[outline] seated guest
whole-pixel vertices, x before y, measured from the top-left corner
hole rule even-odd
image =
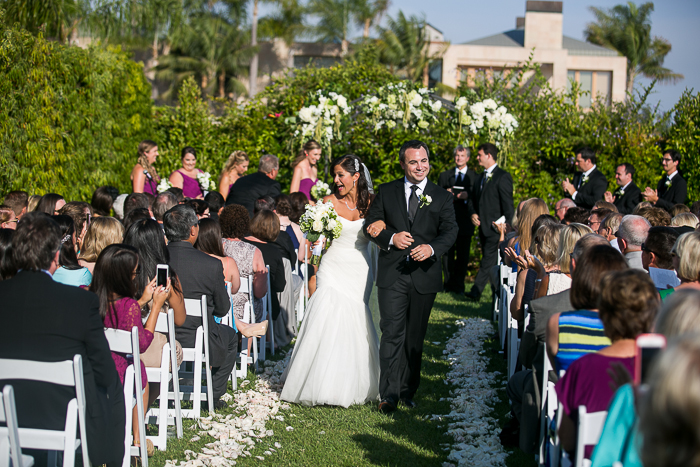
[[[672,218],[669,213],[665,210],[660,208],[650,206],[639,209],[636,214],[645,218],[653,227],[658,226],[670,226]]]
[[[132,224],[139,220],[146,219],[151,219],[152,217],[150,213],[147,209],[143,208],[138,208],[130,211],[126,214],[123,220],[123,223],[125,230],[128,230]]]
[[[112,207],[114,212],[114,217],[120,221],[124,219],[124,205],[125,201],[128,196],[127,194],[120,194],[115,200]]]
[[[676,204],[669,212],[672,217],[672,218],[682,213],[687,213],[691,212],[690,208],[687,205],[683,204]]]
[[[190,205],[194,209],[198,219],[209,218],[210,216],[210,211],[208,203],[201,199],[187,199],[184,204]]]
[[[98,217],[93,220],[87,230],[83,243],[83,247],[79,256],[79,264],[93,273],[95,264],[99,255],[106,246],[117,243],[121,243],[124,236],[124,227],[119,221],[112,217]]]
[[[619,228],[620,223],[624,215],[617,213],[612,213],[605,217],[605,218],[601,224],[597,233],[607,239],[613,247],[619,251],[619,247],[616,235]]]
[[[59,210],[59,214],[70,216],[74,221],[76,236],[76,249],[79,253],[82,250],[84,237],[92,219],[92,208],[88,203],[72,201],[66,204]]]
[[[207,317],[209,329],[209,337],[210,364],[212,368],[213,408],[223,408],[227,404],[219,399],[226,393],[228,379],[235,364],[237,353],[237,339],[236,332],[233,328],[216,323],[213,316],[222,317],[227,315],[231,306],[224,282],[224,274],[222,262],[194,248],[199,231],[199,222],[195,213],[191,206],[182,204],[174,207],[165,214],[163,223],[166,236],[169,242],[167,247],[170,254],[170,264],[177,273],[185,299],[201,300],[202,294],[207,296]],[[194,347],[197,328],[202,325],[202,318],[187,316],[184,325],[176,329],[177,339],[185,349]],[[232,293],[238,290],[233,288]]]
[[[567,211],[562,221],[563,224],[568,225],[575,223],[586,225],[590,216],[590,211],[584,208],[580,207],[575,207],[567,210]]]
[[[13,209],[9,206],[5,205],[0,205],[0,228],[4,229],[8,229],[15,230],[17,225],[18,220]]]
[[[293,213],[289,216],[293,223],[294,222],[298,224],[301,217],[304,213],[306,209],[306,205],[311,204],[305,194],[298,192],[296,192],[289,195],[290,202],[292,206]]]
[[[538,298],[545,295],[551,295],[556,294],[571,287],[571,264],[572,260],[571,257],[576,243],[579,239],[588,234],[593,233],[589,227],[582,224],[574,223],[566,226],[561,232],[558,244],[557,257],[556,261],[558,268],[551,271],[543,281],[540,288],[545,294],[538,294]]]
[[[288,259],[291,265],[297,264],[297,256],[291,234],[288,234],[281,226],[281,221],[280,223],[280,231],[277,236],[277,237],[273,243],[278,247],[282,255]],[[277,208],[275,200],[269,196],[265,196],[255,201],[254,208],[254,213],[256,214],[262,210],[272,211],[279,219],[276,209]]]
[[[563,378],[556,383],[555,389],[560,403],[564,412],[559,430],[559,434],[562,448],[571,453],[576,447],[576,426],[579,406],[585,406],[588,413],[606,411],[614,393],[608,371],[612,365],[621,364],[632,374],[634,367],[634,359],[636,352],[635,340],[639,335],[650,331],[659,307],[659,299],[654,284],[644,271],[633,269],[607,273],[600,278],[599,316],[602,321],[605,334],[611,341],[611,345],[593,353],[589,353],[572,362]],[[584,457],[591,458],[592,446],[586,446]]]
[[[87,268],[80,265],[76,253],[76,237],[74,223],[71,217],[63,215],[51,216],[57,223],[61,229],[61,243],[59,261],[59,266],[53,275],[53,279],[58,282],[68,285],[79,286],[85,286],[90,285],[92,278],[92,274]]]
[[[200,230],[198,238],[195,244],[195,248],[221,261],[224,267],[224,273],[226,284],[231,284],[240,283],[240,275],[238,267],[235,261],[231,258],[225,255],[223,250],[221,229],[218,222],[210,219],[202,219],[200,222]],[[234,321],[236,329],[245,337],[252,337],[264,335],[266,332],[268,324],[268,320],[255,324],[246,323],[237,318],[234,312]]]
[[[683,234],[678,237],[671,251],[673,258],[673,265],[677,275],[680,280],[680,285],[673,290],[688,288],[700,289],[700,232],[695,231]],[[669,292],[664,295],[668,296]]]
[[[698,228],[698,218],[695,214],[688,212],[683,212],[685,213],[680,213],[673,217],[671,221],[671,227],[678,227],[685,226],[694,229]]]
[[[171,187],[167,190],[165,191],[172,193],[177,199],[177,203],[180,204],[184,203],[186,199],[181,188],[175,187]]]
[[[654,206],[650,203],[645,201],[642,201],[635,207],[632,213],[632,214],[639,215],[643,215],[639,212],[644,209],[653,207]]]
[[[59,210],[66,204],[65,200],[61,195],[53,193],[49,193],[42,196],[38,204],[35,209],[35,211],[41,212],[45,213],[49,215],[55,215],[59,214]]]
[[[278,218],[272,211],[262,210],[255,215],[251,221],[250,226],[250,234],[243,240],[258,248],[262,253],[265,264],[269,267],[271,293],[272,311],[272,320],[278,317],[280,309],[277,293],[283,291],[286,285],[284,267],[282,259],[283,255],[280,249],[274,243],[280,233],[279,222]],[[242,182],[238,181],[234,187],[238,186]]]
[[[555,205],[555,214],[557,218],[562,222],[568,209],[572,208],[576,206],[575,202],[569,198],[565,198],[558,201]]]
[[[164,214],[173,207],[178,204],[176,196],[172,192],[166,191],[157,195],[154,201],[152,211],[153,209],[153,216],[158,223],[162,226]]]
[[[591,211],[587,224],[591,229],[594,233],[598,233],[601,225],[605,218],[609,215],[615,211],[607,208],[596,208]]]
[[[546,342],[547,352],[553,367],[557,373],[562,370],[567,370],[570,364],[585,354],[595,352],[610,344],[610,339],[603,333],[603,325],[598,314],[598,306],[597,302],[601,287],[600,278],[604,272],[625,270],[629,267],[621,254],[611,247],[604,245],[596,245],[587,250],[577,263],[572,275],[572,284],[570,294],[570,299],[574,310],[554,314],[549,319],[546,331]]]
[[[72,360],[76,354],[81,355],[84,375],[87,439],[91,464],[98,465],[121,466],[124,453],[125,406],[122,387],[106,340],[97,295],[77,287],[70,287],[54,281],[50,277],[58,267],[62,235],[60,227],[52,218],[40,213],[27,213],[18,225],[17,234],[13,239],[12,259],[19,271],[14,278],[0,282],[0,315],[3,325],[0,329],[0,358],[31,360],[49,362]],[[76,396],[74,388],[26,381],[3,380],[0,385],[9,384],[14,386],[19,427],[57,430],[64,430],[67,403]],[[37,465],[47,465],[46,451],[31,452]]]
[[[234,204],[224,207],[219,218],[223,240],[223,250],[226,256],[232,258],[237,266],[241,279],[247,279],[250,275],[254,276],[253,283],[253,305],[256,322],[260,321],[263,311],[261,298],[267,293],[267,270],[262,253],[257,247],[242,240],[249,232],[250,219],[247,211],[243,206]],[[248,290],[243,288],[232,296],[232,311],[236,320],[242,320],[244,316],[244,305],[250,300]]]
[[[239,204],[244,206],[248,210],[251,217],[253,216],[254,204],[256,200],[266,196],[275,197],[281,193],[281,185],[275,180],[279,171],[279,160],[275,155],[265,154],[260,159],[258,172],[243,177],[237,180],[235,184],[231,186],[226,201],[226,205],[235,204]]]
[[[14,212],[17,219],[19,220],[28,210],[28,201],[29,197],[27,192],[23,191],[13,191],[6,194],[3,201],[3,204],[11,207]]]
[[[512,265],[514,272],[517,272],[517,265],[512,263],[516,256],[522,254],[531,247],[533,235],[532,228],[534,222],[539,216],[549,213],[549,209],[544,201],[539,198],[531,198],[523,202],[519,211],[517,221],[512,224],[518,234],[508,241],[508,246],[511,250],[507,250],[505,265]],[[508,254],[508,251],[513,251],[516,255]]]
[[[218,221],[218,217],[225,204],[225,198],[219,192],[215,191],[211,191],[204,197],[204,201],[209,205],[210,215],[209,217],[217,221]]]
[[[14,232],[14,229],[4,229],[0,229],[0,281],[13,278],[17,271],[12,260],[12,240]]]
[[[118,329],[130,332],[135,325],[139,329],[139,352],[145,352],[152,342],[158,315],[153,313],[142,323],[141,311],[133,278],[137,274],[139,263],[138,253],[135,248],[124,244],[113,244],[106,247],[100,255],[96,263],[94,280],[90,287],[90,291],[96,294],[100,302],[100,312],[105,328]],[[165,302],[171,285],[169,280],[166,287],[151,285],[146,295],[153,297],[154,307],[159,310]],[[123,385],[126,368],[133,362],[130,356],[112,351],[112,357]],[[142,379],[144,407],[147,408],[149,403],[149,391],[147,375],[144,364],[140,361],[140,370]],[[136,410],[134,406],[133,425],[134,446],[139,446],[139,425]],[[153,443],[147,439],[148,456],[153,455]]]
[[[93,209],[95,217],[103,217],[110,216],[113,205],[114,202],[119,195],[119,191],[117,188],[110,186],[101,186],[95,190],[90,203]]]
[[[646,240],[648,232],[651,227],[650,223],[642,217],[635,215],[627,215],[623,217],[617,233],[619,250],[623,253],[628,264],[632,268],[644,270],[642,262],[642,245]]]
[[[594,205],[593,210],[600,209],[605,209],[609,210],[613,212],[619,212],[618,208],[612,203],[602,200],[598,200]]]
[[[135,209],[147,209],[152,218],[151,205],[148,197],[143,193],[130,193],[126,198],[124,203],[123,211],[125,219],[129,212]]]
[[[679,235],[674,229],[667,227],[652,227],[649,230],[646,240],[642,245],[642,264],[644,269],[648,271],[657,288],[660,292],[663,299],[668,292],[663,291],[679,285],[679,281],[676,276],[673,267],[673,257],[671,251]]]
[[[30,195],[28,199],[27,212],[35,212],[42,197],[41,195]]]
[[[280,221],[280,227],[281,231],[285,231],[290,237],[293,243],[295,249],[300,250],[299,245],[304,243],[304,236],[299,226],[298,222],[294,222],[290,217],[294,213],[289,195],[281,194],[275,200],[276,207],[275,211]]]

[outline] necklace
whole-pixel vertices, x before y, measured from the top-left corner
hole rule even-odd
[[[345,199],[342,200],[346,206],[350,211],[354,211],[357,210],[357,206],[356,204],[355,208],[350,208]]]

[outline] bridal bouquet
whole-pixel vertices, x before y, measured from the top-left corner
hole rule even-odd
[[[203,191],[212,191],[216,189],[215,183],[211,180],[211,176],[209,172],[199,172],[196,177],[200,186]]]
[[[162,178],[160,182],[157,186],[157,189],[158,193],[162,193],[166,191],[170,188],[172,187],[172,185],[167,178]]]
[[[314,186],[310,188],[310,193],[312,197],[316,200],[322,200],[326,196],[330,195],[332,193],[330,189],[328,184],[320,180],[318,180]]]
[[[311,264],[316,265],[320,263],[323,247],[323,240],[327,238],[329,246],[334,239],[339,237],[342,231],[342,225],[334,208],[331,202],[324,203],[319,201],[315,206],[307,205],[305,213],[302,216],[299,223],[301,231],[305,234],[305,238],[313,243],[321,239],[321,243],[317,246],[314,246],[312,253]]]

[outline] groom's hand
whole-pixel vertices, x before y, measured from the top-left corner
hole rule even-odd
[[[403,250],[409,247],[414,241],[410,233],[406,232],[399,232],[393,236],[393,246],[400,250]]]
[[[421,244],[411,250],[411,258],[415,261],[423,261],[431,257],[433,253],[432,249],[429,245]]]

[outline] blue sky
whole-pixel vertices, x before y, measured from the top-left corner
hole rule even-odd
[[[408,15],[424,16],[428,22],[444,33],[446,39],[456,44],[502,32],[515,28],[515,18],[525,14],[525,0],[491,0],[485,1],[463,0],[393,0],[387,13],[393,17],[401,10]],[[650,100],[654,103],[658,101],[662,110],[670,110],[686,88],[694,88],[696,92],[700,91],[700,6],[700,0],[657,0],[652,15],[652,34],[663,37],[671,42],[673,49],[666,58],[665,66],[678,73],[684,74],[685,78],[676,84],[657,84]],[[563,11],[564,20],[563,29],[565,35],[583,40],[583,32],[587,23],[593,20],[593,15],[589,10],[589,6],[608,8],[624,2],[623,0],[598,0],[591,2],[569,0],[564,2]],[[648,85],[650,81],[646,79],[637,79],[637,87]],[[355,35],[361,35],[359,29]]]

